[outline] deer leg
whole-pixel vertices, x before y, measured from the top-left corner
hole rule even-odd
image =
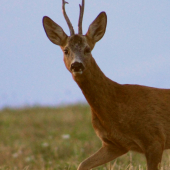
[[[89,170],[96,167],[111,161],[120,156],[126,153],[128,151],[122,150],[116,147],[114,149],[113,147],[111,148],[107,146],[103,146],[103,147],[99,149],[96,153],[85,160],[80,164],[77,170]]]
[[[153,145],[149,147],[146,153],[145,152],[146,157],[148,170],[159,170],[160,168],[163,151],[162,146],[160,143],[154,143]]]

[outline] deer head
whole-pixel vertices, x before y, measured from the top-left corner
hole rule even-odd
[[[68,25],[70,32],[70,36],[69,36],[65,33],[61,27],[48,17],[47,16],[43,17],[43,25],[48,38],[53,43],[60,46],[63,52],[64,56],[64,62],[66,66],[66,68],[70,71],[74,78],[77,77],[81,77],[88,71],[91,66],[91,61],[93,58],[91,54],[96,42],[100,40],[103,36],[105,32],[106,28],[107,21],[107,17],[105,12],[101,12],[97,17],[91,24],[88,29],[87,33],[83,36],[82,29],[82,24],[84,9],[84,0],[82,0],[82,5],[80,5],[80,13],[78,27],[78,34],[75,34],[73,27],[66,13],[65,8],[65,4],[66,4],[65,0],[62,0],[62,6],[63,14]]]

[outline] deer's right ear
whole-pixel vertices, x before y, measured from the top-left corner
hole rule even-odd
[[[97,17],[91,24],[89,27],[88,32],[86,34],[87,38],[88,37],[95,43],[100,40],[103,36],[105,32],[107,23],[107,16],[105,12],[101,12]]]
[[[50,41],[55,44],[60,46],[64,46],[68,37],[61,27],[48,17],[46,16],[44,17],[43,18],[43,25],[48,38],[49,38]]]

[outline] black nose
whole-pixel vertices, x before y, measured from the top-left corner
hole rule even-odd
[[[84,68],[83,64],[78,62],[75,62],[71,64],[71,70],[75,72],[83,71],[84,69]]]

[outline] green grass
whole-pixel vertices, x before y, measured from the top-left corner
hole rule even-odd
[[[78,105],[73,106],[56,108],[39,108],[13,109],[5,109],[0,112],[0,170],[75,170],[81,161],[89,156],[101,147],[101,142],[97,137],[92,127],[90,109],[88,106]],[[97,168],[94,170],[146,170],[146,164],[144,156],[140,154],[131,152],[117,159],[112,162]],[[166,151],[164,154],[162,166],[163,166],[162,170],[166,170],[170,169],[170,152]]]

